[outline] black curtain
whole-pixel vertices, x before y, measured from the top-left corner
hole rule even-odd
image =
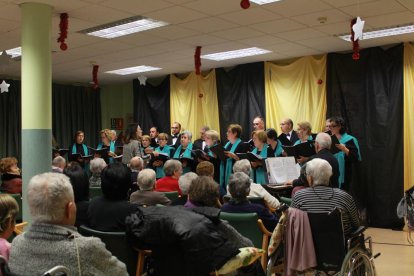
[[[61,148],[68,148],[74,141],[74,135],[77,130],[82,130],[85,134],[85,143],[89,146],[96,147],[100,140],[99,132],[101,129],[101,114],[100,91],[85,87],[53,84],[52,89],[52,120],[53,134]]]
[[[329,54],[327,64],[327,95],[328,117],[337,115],[341,115],[348,124],[348,132],[359,140],[363,160],[354,167],[353,181],[351,183],[351,192],[361,207],[366,207],[369,222],[372,226],[389,228],[401,226],[401,221],[396,216],[396,207],[403,194],[403,44],[386,50],[379,48],[372,48],[361,51],[360,60],[354,61],[351,54]]]
[[[5,80],[9,85],[8,92],[4,92],[0,94],[0,158],[11,156],[15,157],[21,162],[21,91],[21,85],[20,81],[10,80]]]
[[[159,132],[164,132],[170,135],[170,78],[168,75],[159,85],[153,85],[147,81],[146,85],[140,85],[137,79],[133,80],[134,116],[134,120],[139,123],[144,133],[149,133],[149,129],[153,126],[158,127]]]
[[[216,69],[216,76],[218,99],[219,109],[220,129],[222,141],[226,141],[226,136],[227,126],[232,123],[236,123],[241,125],[243,129],[241,140],[249,140],[253,129],[252,122],[254,117],[259,115],[265,117],[265,100],[264,77],[264,62],[258,62],[249,64],[239,65],[230,70],[222,68]]]

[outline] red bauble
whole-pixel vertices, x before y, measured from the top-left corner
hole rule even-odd
[[[359,52],[354,52],[352,56],[352,59],[355,60],[359,60],[360,59],[360,55]]]
[[[60,49],[63,51],[67,50],[68,47],[66,43],[61,43],[60,45]]]
[[[198,96],[200,97],[198,98],[200,98],[204,97],[203,96],[202,92],[201,94],[200,92]]]
[[[317,84],[320,85],[324,82],[323,81],[322,79],[318,79]]]
[[[250,1],[248,0],[243,0],[240,2],[240,6],[244,9],[248,9],[250,6]]]

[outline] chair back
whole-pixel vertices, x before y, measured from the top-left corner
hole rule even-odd
[[[135,275],[137,267],[138,253],[132,246],[127,243],[125,232],[104,232],[95,230],[82,225],[78,229],[81,234],[85,236],[91,236],[100,238],[105,244],[107,249],[122,262],[126,264],[128,273],[130,275]]]
[[[317,269],[325,272],[330,271],[340,271],[346,253],[346,249],[341,215],[340,210],[336,209],[329,213],[308,213],[308,216],[311,227],[317,261],[318,264]]]
[[[159,193],[163,193],[166,197],[172,201],[178,198],[179,197],[179,193],[176,191],[173,191],[169,192],[161,192]]]
[[[17,216],[16,218],[16,222],[18,222],[18,223],[22,222],[22,198],[20,194],[10,194],[10,196],[12,196],[16,201],[19,207],[19,211]]]
[[[220,212],[220,218],[229,222],[229,224],[235,228],[240,234],[247,238],[251,240],[256,248],[262,248],[263,234],[259,228],[257,223],[258,217],[256,213],[234,213]]]
[[[266,207],[265,202],[263,197],[252,197],[248,196],[247,199],[248,200],[252,203],[257,204],[258,204],[262,205]],[[223,201],[226,203],[230,201],[231,200],[231,196],[227,195],[223,196]]]
[[[90,187],[89,189],[90,199],[92,199],[99,196],[102,196],[103,194],[101,187]]]

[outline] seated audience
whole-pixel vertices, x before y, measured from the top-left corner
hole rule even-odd
[[[265,207],[263,205],[250,203],[247,198],[249,194],[250,190],[250,178],[244,173],[239,172],[231,175],[229,181],[228,188],[232,198],[229,202],[224,204],[221,209],[223,212],[236,213],[257,213],[258,218],[262,220],[266,228],[271,232],[273,231],[278,222],[278,218],[273,214]],[[190,198],[191,201],[191,195]]]
[[[17,165],[18,162],[16,158],[12,157],[5,157],[0,160],[0,171],[2,183],[0,191],[4,193],[15,194],[22,193],[22,178],[20,172],[20,170]]]
[[[155,190],[158,192],[165,192],[178,191],[181,196],[181,191],[178,184],[178,180],[181,175],[183,171],[181,162],[177,160],[169,159],[171,160],[167,160],[164,166],[165,177],[164,177],[160,179],[156,182]]]
[[[125,217],[135,211],[137,206],[129,202],[127,198],[131,180],[131,172],[126,166],[119,162],[114,162],[103,169],[101,176],[101,187],[103,194],[103,196],[96,197],[90,202],[88,212],[89,226],[93,229],[101,231],[113,232],[120,231],[125,231]]]
[[[66,166],[66,159],[61,156],[56,156],[52,161],[52,172],[58,173],[62,173]]]
[[[27,193],[27,200],[32,220],[31,226],[25,233],[14,238],[10,255],[9,266],[12,273],[19,275],[41,275],[48,270],[58,265],[62,265],[68,268],[71,275],[127,275],[126,266],[110,253],[100,239],[92,237],[82,237],[73,226],[76,219],[76,205],[73,190],[68,177],[62,174],[50,173],[45,173],[33,177],[28,184]]]
[[[92,175],[89,180],[89,186],[92,187],[100,187],[101,185],[101,173],[102,171],[106,166],[107,165],[103,158],[99,158],[97,157],[90,161],[90,171]]]
[[[144,162],[142,158],[137,156],[132,158],[131,159],[129,163],[129,167],[131,171],[131,193],[136,191],[137,189],[138,191],[137,178],[139,173],[144,167]]]
[[[214,166],[211,162],[207,161],[203,161],[199,163],[196,168],[196,172],[198,176],[209,176],[214,178],[215,170],[214,171]]]
[[[0,255],[4,257],[7,262],[9,259],[10,248],[11,246],[7,240],[11,235],[15,227],[15,221],[19,211],[19,207],[15,199],[11,196],[7,194],[0,194]],[[0,274],[1,276],[1,271]]]
[[[130,202],[135,204],[148,206],[157,205],[155,204],[169,205],[171,201],[162,193],[156,192],[154,191],[154,187],[156,180],[156,176],[155,172],[151,169],[143,169],[138,175],[137,181],[139,188],[139,190],[131,194],[130,198]]]
[[[188,195],[188,191],[191,184],[193,180],[197,178],[199,176],[195,173],[191,172],[188,173],[180,176],[180,177],[178,181],[180,189],[182,193],[181,197],[179,197],[171,202],[171,205],[184,205],[187,201]]]
[[[280,203],[277,199],[268,192],[263,186],[259,184],[253,183],[253,182],[250,178],[250,191],[248,195],[248,197],[262,197],[264,201],[267,206],[273,209],[277,209],[279,207]],[[241,172],[247,175],[248,176],[250,176],[251,168],[250,162],[246,159],[244,159],[236,162],[233,167],[233,171],[234,173]],[[227,194],[230,195],[230,193],[228,190]]]
[[[314,213],[331,212],[336,207],[341,209],[344,231],[345,235],[349,234],[360,225],[357,208],[351,195],[337,188],[329,187],[329,181],[332,174],[332,169],[329,163],[325,160],[317,158],[310,161],[306,164],[306,176],[310,187],[301,190],[296,193],[293,198],[291,207],[300,209],[310,213]]]
[[[88,225],[88,218],[87,214],[89,205],[89,182],[86,174],[83,169],[80,165],[77,165],[66,168],[63,172],[66,176],[68,176],[73,189],[76,206],[76,217],[75,226],[78,227],[81,225]]]

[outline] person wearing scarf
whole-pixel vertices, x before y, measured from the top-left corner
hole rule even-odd
[[[114,161],[113,157],[116,156],[115,151],[115,142],[111,140],[112,132],[108,129],[102,129],[100,133],[101,139],[101,143],[98,144],[97,149],[99,150],[104,148],[108,148],[108,152],[104,154],[103,153],[101,157],[99,154],[95,154],[95,157],[100,157],[104,159],[107,164],[111,163],[115,162]]]
[[[159,153],[167,154],[169,159],[171,157],[171,153],[174,148],[171,147],[167,145],[168,139],[168,135],[165,133],[160,133],[158,136],[158,144],[159,146],[155,148],[154,152],[151,154],[154,156],[159,156]],[[165,176],[164,167],[164,162],[160,160],[157,160],[152,163],[152,165],[155,169],[156,173],[156,179],[159,179]]]
[[[194,171],[194,161],[190,164],[189,160],[193,159],[192,154],[193,145],[191,141],[192,137],[192,133],[189,131],[184,131],[181,135],[181,145],[177,147],[173,157],[175,159],[179,159],[181,162],[183,166],[183,174],[188,173],[186,172]],[[185,159],[182,158],[187,158]]]
[[[265,165],[264,160],[269,157],[274,157],[274,154],[272,150],[268,150],[269,146],[266,142],[267,142],[267,136],[265,131],[261,130],[257,130],[252,133],[252,139],[255,147],[252,152],[253,153],[259,155],[262,159],[262,161],[257,161],[251,162],[252,169],[251,176],[254,182],[258,184],[268,184],[267,171]]]
[[[83,131],[79,130],[75,133],[74,142],[72,145],[69,149],[68,160],[71,161],[75,161],[79,163],[85,170],[86,166],[86,162],[87,160],[80,158],[76,158],[72,155],[79,154],[82,156],[87,156],[89,155],[89,151],[87,146],[84,142],[85,135]]]

